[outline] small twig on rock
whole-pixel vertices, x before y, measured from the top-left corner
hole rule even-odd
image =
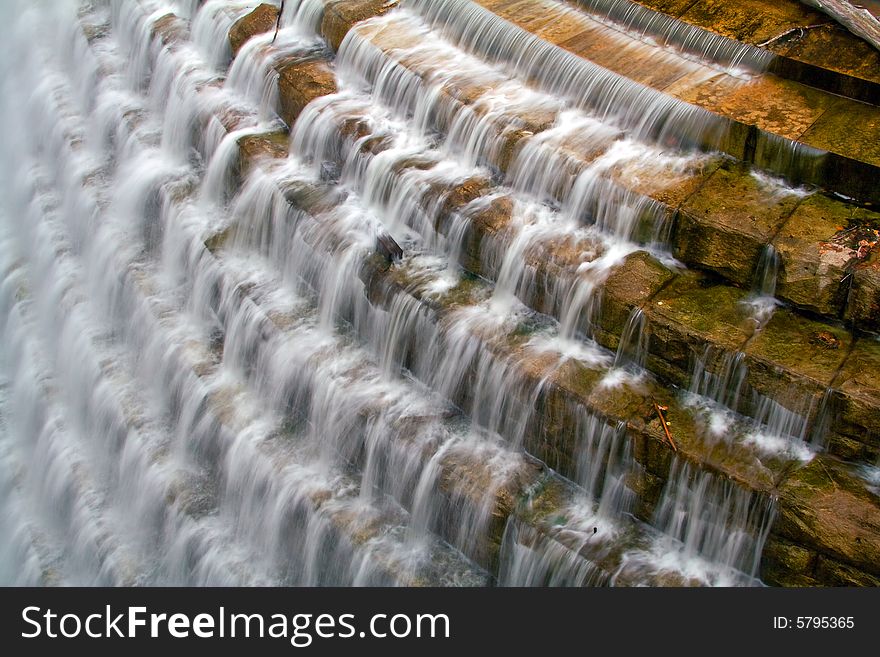
[[[673,439],[667,424],[663,411],[668,408],[659,406],[656,401],[653,401],[653,405],[658,416],[660,420],[662,427],[669,442],[673,450],[677,452],[677,447]]]
[[[832,21],[823,23],[806,26],[795,27],[781,33],[774,37],[756,45],[759,47],[764,47],[796,31],[800,32],[802,37],[805,30],[831,25]]]
[[[280,6],[277,17],[276,22],[275,30],[271,44],[274,44],[275,40],[276,40],[283,14],[285,1],[282,0]]]
[[[831,482],[836,492],[838,489],[838,485],[825,465],[822,461],[818,461],[825,472],[828,478]]]

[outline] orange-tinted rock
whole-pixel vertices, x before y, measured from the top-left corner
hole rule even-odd
[[[316,98],[336,92],[336,84],[334,72],[326,62],[319,60],[314,61],[290,63],[280,68],[278,85],[281,110],[281,117],[289,126],[293,126],[298,116],[309,103]]]
[[[345,36],[352,27],[357,23],[368,18],[384,14],[398,4],[397,0],[329,0],[325,7],[321,28],[321,33],[333,50],[338,50]]]
[[[233,56],[237,55],[244,43],[254,36],[274,30],[278,19],[278,7],[263,2],[252,11],[235,22],[229,30],[229,39]]]
[[[271,159],[286,158],[288,154],[288,143],[289,137],[286,132],[276,132],[243,136],[238,140],[239,150],[239,166],[242,176],[246,175],[260,159]]]

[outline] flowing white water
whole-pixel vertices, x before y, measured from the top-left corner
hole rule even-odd
[[[634,544],[640,556],[626,583],[651,583],[674,553],[686,564],[696,553],[709,574],[701,582],[749,582],[748,577],[717,579],[712,567],[753,574],[765,523],[739,517],[749,495],[705,484],[694,495],[700,523],[687,534],[666,516],[690,502],[692,473],[673,475],[653,529],[630,517],[637,498],[628,481],[637,470],[625,429],[575,408],[571,502],[544,533],[511,511],[538,468],[522,449],[543,426],[539,412],[549,380],[571,359],[596,373],[644,367],[644,322],[636,314],[616,359],[584,336],[601,285],[616,265],[659,232],[660,213],[648,199],[610,182],[611,173],[654,172],[668,181],[699,165],[704,156],[656,146],[668,133],[684,144],[704,129],[702,114],[640,87],[614,91],[620,79],[564,57],[565,75],[535,70],[538,90],[510,78],[510,57],[523,42],[505,25],[460,3],[418,3],[357,26],[346,38],[335,63],[338,91],[309,103],[290,131],[290,157],[257,167],[238,185],[238,139],[280,129],[275,65],[315,57],[321,47],[315,32],[322,2],[286,3],[279,36],[261,35],[247,42],[230,66],[221,37],[245,7],[239,2],[176,3],[179,15],[192,18],[187,36],[163,44],[153,34],[171,7],[159,2],[114,1],[81,20],[108,26],[88,43],[70,3],[55,3],[48,14],[24,3],[14,7],[12,57],[2,70],[3,124],[22,126],[3,147],[0,246],[2,345],[0,349],[0,521],[3,582],[29,584],[471,584],[607,583]],[[509,201],[495,234],[474,253],[485,271],[462,273],[468,225],[494,201]],[[389,232],[407,252],[393,271],[400,285],[370,282],[368,273],[377,236]],[[451,190],[476,181],[490,191],[455,208],[447,230],[438,230]],[[547,127],[510,152],[510,126],[541,114]],[[543,250],[563,239],[558,275],[550,283],[541,269]],[[467,17],[497,32],[497,45],[487,49],[468,37]],[[461,103],[448,91],[465,79],[476,89],[473,102]],[[522,67],[534,56],[562,57],[528,40]],[[589,137],[593,158],[579,157],[570,140]],[[734,548],[750,536],[757,546],[746,559]],[[37,28],[60,38],[28,43]],[[397,30],[400,45],[390,49],[381,39]],[[734,496],[733,513],[717,497]],[[431,28],[459,11],[446,29]],[[538,317],[530,303],[556,318]]]

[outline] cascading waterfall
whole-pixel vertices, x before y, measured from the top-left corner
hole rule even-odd
[[[646,39],[662,39],[662,44],[672,46],[693,54],[703,60],[708,59],[726,66],[760,72],[766,69],[773,58],[772,52],[730,39],[717,34],[675,19],[663,13],[655,11],[630,0],[575,0],[578,4],[609,19],[624,29],[635,33]]]
[[[574,467],[566,486],[571,502],[555,517],[534,522],[509,500],[538,467],[522,446],[542,427],[539,415],[550,380],[571,360],[606,377],[631,369],[625,384],[633,384],[645,365],[645,317],[634,312],[616,357],[589,339],[603,282],[620,262],[642,247],[663,253],[661,207],[615,182],[615,175],[677,180],[710,157],[690,150],[725,128],[708,114],[546,45],[468,1],[412,2],[350,30],[335,60],[336,91],[309,102],[289,131],[290,154],[238,176],[239,140],[283,129],[275,83],[280,62],[319,59],[321,1],[286,2],[280,31],[251,38],[231,62],[225,34],[248,5],[236,2],[176,3],[190,36],[164,45],[153,33],[170,8],[163,2],[113,0],[76,15],[76,4],[54,3],[49,13],[22,3],[14,8],[13,60],[2,65],[3,121],[23,128],[4,147],[0,234],[0,492],[0,576],[5,584],[348,585],[571,585],[681,581],[752,584],[772,512],[758,496],[676,462],[651,523],[633,518],[635,463],[625,428],[576,408]],[[376,237],[388,233],[406,249],[394,271],[406,285],[373,289],[364,272],[375,257]],[[468,225],[496,205],[509,208],[493,237],[467,254]],[[472,182],[492,191],[456,207],[441,231],[449,191]],[[694,392],[735,408],[738,396],[701,372]],[[540,272],[542,248],[563,238],[558,276],[549,283]],[[546,127],[510,149],[510,125]],[[64,37],[27,44],[38,24]],[[464,258],[477,255],[482,277],[461,274]],[[474,95],[465,103],[448,90],[464,80]],[[391,50],[383,40],[397,32],[403,44]],[[81,25],[104,25],[88,40]]]

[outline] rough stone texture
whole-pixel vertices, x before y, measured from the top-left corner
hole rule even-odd
[[[836,403],[834,407],[835,413],[830,427],[832,432],[850,437],[849,448],[852,452],[846,455],[874,463],[880,455],[880,343],[870,339],[858,339],[834,382]],[[837,452],[842,451],[841,446],[835,445],[833,435],[831,449]]]
[[[742,302],[746,295],[743,290],[714,283],[688,271],[656,296],[645,308],[648,324],[648,368],[670,382],[687,387],[694,358],[702,356],[708,344],[729,352],[737,352],[751,335],[754,327],[750,324],[748,313]]]
[[[484,196],[492,190],[492,184],[489,178],[482,176],[475,176],[451,187],[445,186],[435,191],[426,193],[425,197],[437,205],[433,208],[435,219],[435,228],[442,234],[447,235],[451,227],[451,220],[456,212],[465,206]]]
[[[836,103],[816,121],[800,138],[804,143],[880,168],[880,107],[844,98],[837,98]],[[876,187],[877,181],[875,176],[869,183]]]
[[[243,177],[262,159],[267,158],[286,158],[288,154],[289,136],[287,132],[280,131],[269,133],[264,133],[244,136],[238,140],[239,152],[239,171]]]
[[[880,332],[880,251],[875,250],[866,260],[854,266],[851,286],[848,297],[845,318],[853,323],[858,328],[875,333]]]
[[[684,203],[678,214],[673,240],[674,255],[686,263],[712,270],[741,285],[750,285],[762,251],[794,209],[799,199],[791,195],[776,197],[743,168],[730,165],[717,170],[702,188]]]
[[[852,207],[832,200],[824,196],[816,194],[805,200],[796,210],[779,232],[773,243],[780,257],[780,267],[777,280],[776,296],[800,308],[823,315],[836,316],[840,313],[845,297],[844,281],[848,267],[857,257],[856,251],[832,240],[849,227],[853,211]]]
[[[779,55],[770,69],[779,75],[821,88],[840,95],[875,104],[880,96],[880,52],[861,39],[855,37],[844,28],[831,22],[821,27],[792,33],[768,45],[768,49]]]
[[[336,84],[334,72],[326,62],[319,60],[288,63],[279,69],[278,91],[281,108],[281,117],[289,127],[293,125],[301,112],[310,102],[316,98],[336,92]]]
[[[466,213],[470,221],[462,240],[462,247],[460,255],[460,264],[467,270],[478,275],[488,275],[485,271],[485,263],[482,257],[482,246],[485,239],[497,239],[500,233],[509,223],[514,207],[514,201],[510,196],[502,195],[494,195],[490,197],[478,199],[475,204],[468,207]]]
[[[692,6],[694,5],[696,0],[639,0],[639,3],[650,8],[667,14],[676,17],[680,16]]]
[[[459,512],[447,513],[445,508],[438,509],[439,533],[452,539],[453,543],[464,543],[469,557],[487,568],[492,572],[496,571],[502,538],[508,517],[513,511],[526,490],[534,484],[542,469],[535,464],[523,462],[506,475],[503,482],[496,481],[497,474],[486,459],[492,454],[482,454],[478,451],[452,448],[439,461],[440,472],[438,476],[440,490],[444,493],[443,507],[457,508]],[[487,526],[481,537],[461,536],[461,527],[453,523],[455,519],[460,517],[460,509],[464,507],[473,509],[473,515],[479,515],[487,491],[492,491],[491,511],[487,520]]]
[[[229,40],[233,56],[237,55],[242,46],[252,37],[275,29],[278,17],[278,7],[265,3],[261,3],[254,10],[236,21],[229,30]]]
[[[820,28],[807,30],[791,39],[785,40],[784,55],[789,58],[865,80],[880,81],[880,53],[863,40],[855,37],[839,24],[831,23]]]
[[[646,252],[638,251],[630,256],[609,275],[601,289],[601,299],[599,311],[595,318],[596,339],[609,349],[616,350],[619,342],[619,338],[633,309],[643,305],[675,277],[675,274]]]
[[[337,52],[345,36],[354,24],[373,16],[382,15],[398,4],[397,0],[330,0],[326,5],[321,27],[321,33],[333,50]]]
[[[745,349],[749,383],[753,389],[796,413],[814,415],[818,410],[820,401],[848,354],[852,338],[848,332],[838,327],[813,321],[784,309],[779,309]]]
[[[822,584],[838,584],[847,579],[858,579],[864,584],[880,575],[880,499],[868,491],[862,482],[848,473],[843,465],[834,460],[820,455],[804,468],[796,472],[780,487],[777,518],[773,530],[773,534],[795,544],[817,552],[820,558],[842,563],[844,568],[828,563],[813,574]]]
[[[723,35],[743,42],[755,44],[768,40],[787,30],[800,26],[828,22],[825,16],[793,0],[782,0],[775,2],[768,2],[764,0],[739,0],[735,3],[724,0],[698,0],[680,16],[682,20],[706,28]],[[643,4],[654,4],[645,1]]]
[[[778,537],[772,536],[766,541],[762,556],[760,574],[761,579],[767,584],[774,586],[798,587],[818,586],[819,582],[811,576],[815,569],[818,557],[816,553]]]
[[[817,580],[824,586],[847,587],[875,587],[880,586],[880,577],[867,573],[860,569],[827,557],[820,555],[817,560],[815,575]]]

